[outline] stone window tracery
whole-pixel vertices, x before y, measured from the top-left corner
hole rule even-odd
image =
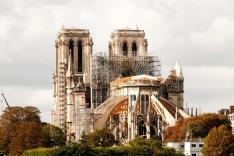
[[[128,46],[126,42],[124,42],[122,48],[123,54],[124,56],[128,56]]]
[[[78,72],[82,72],[82,68],[84,68],[82,66],[83,62],[82,55],[83,57],[83,52],[82,41],[80,41],[82,40],[78,41]]]
[[[132,45],[132,56],[137,56],[137,46],[136,42],[133,42]]]
[[[75,41],[71,40],[69,42],[69,56],[70,54],[72,59],[71,62],[73,63],[74,49],[74,42]]]

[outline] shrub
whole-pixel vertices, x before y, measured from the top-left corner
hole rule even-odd
[[[115,140],[114,135],[110,132],[111,131],[107,129],[104,129],[100,130],[96,130],[93,132],[87,135],[88,139],[88,143],[91,145],[98,147],[109,147],[114,145],[115,144]]]
[[[183,156],[183,154],[181,154],[177,153],[174,149],[166,148],[162,147],[161,143],[158,141],[153,140],[149,140],[142,138],[137,138],[129,143],[129,145],[125,146],[100,147],[91,146],[85,143],[78,143],[59,147],[49,148],[41,148],[25,151],[22,156],[73,156],[71,155],[80,156],[111,156],[109,155],[116,156],[130,156],[143,155],[145,156],[149,155],[158,156]]]

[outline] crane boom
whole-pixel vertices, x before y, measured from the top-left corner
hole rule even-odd
[[[9,108],[9,105],[3,93],[2,94],[2,95],[6,103],[8,108]]]

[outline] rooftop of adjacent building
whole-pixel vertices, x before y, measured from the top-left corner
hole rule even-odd
[[[234,112],[234,105],[231,105],[229,109],[225,108],[220,109],[218,110],[218,114],[225,115],[233,114]]]
[[[229,120],[234,123],[234,113],[230,113],[228,116]],[[233,124],[233,126],[234,126],[234,125]]]

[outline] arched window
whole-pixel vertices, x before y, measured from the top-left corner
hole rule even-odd
[[[132,56],[137,56],[137,46],[135,42],[133,42],[132,45]]]
[[[74,49],[74,45],[73,47],[74,43],[73,40],[70,40],[69,43],[69,56],[70,54],[72,59],[71,62],[73,63]]]
[[[82,44],[82,41],[79,41],[78,44],[78,72],[82,72],[82,60],[83,62],[82,58],[83,50]]]
[[[126,42],[124,42],[122,48],[123,54],[124,56],[128,56],[128,46]]]

